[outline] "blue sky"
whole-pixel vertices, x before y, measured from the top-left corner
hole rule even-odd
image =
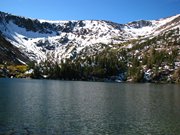
[[[157,19],[174,15],[180,14],[180,0],[0,0],[0,11],[7,12],[12,14],[19,15],[27,17],[44,19],[51,20],[83,20],[87,19],[100,20],[108,20],[120,23],[125,23],[136,20],[144,19],[149,20],[153,19]]]

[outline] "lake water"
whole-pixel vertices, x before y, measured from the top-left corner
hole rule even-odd
[[[15,135],[180,135],[180,85],[166,84],[140,84],[118,83],[85,82],[67,81],[41,80],[15,79],[0,79],[0,134]]]

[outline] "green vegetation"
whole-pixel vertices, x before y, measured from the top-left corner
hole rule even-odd
[[[0,65],[0,77],[8,77],[23,78],[30,77],[30,75],[24,73],[27,71],[28,71],[29,67],[26,65],[9,65],[3,64],[5,65]]]

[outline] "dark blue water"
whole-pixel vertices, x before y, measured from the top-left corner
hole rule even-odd
[[[138,84],[110,83],[88,82],[58,81],[48,80],[5,79],[0,79],[0,134],[15,135],[180,135],[180,85],[164,84]]]

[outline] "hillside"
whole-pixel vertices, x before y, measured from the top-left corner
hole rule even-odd
[[[6,44],[18,51],[11,50],[10,48],[8,54],[14,54],[13,57],[2,51],[0,61],[11,61],[25,63],[28,61],[27,57],[32,61],[36,61],[38,66],[35,67],[37,74],[43,74],[47,74],[49,78],[69,79],[102,80],[133,81],[144,82],[148,81],[153,82],[168,82],[179,82],[180,54],[180,15],[173,16],[157,20],[141,20],[132,22],[125,24],[120,24],[103,20],[89,20],[67,21],[52,21],[26,18],[1,12],[0,13],[1,49]],[[33,77],[38,78],[38,75],[34,75]]]

